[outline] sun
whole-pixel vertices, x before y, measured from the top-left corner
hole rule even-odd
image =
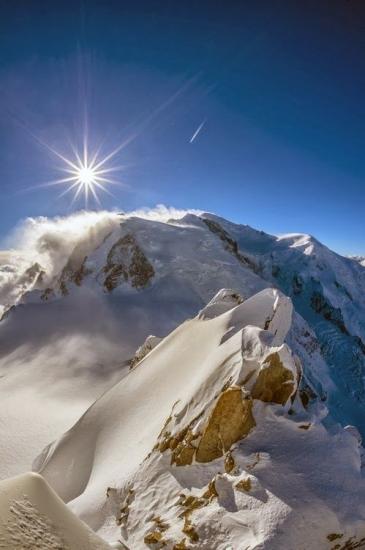
[[[93,169],[87,166],[83,167],[78,170],[78,178],[81,184],[86,185],[84,186],[89,186],[94,183],[97,176],[97,175]]]
[[[89,152],[86,137],[83,144],[82,153],[72,146],[72,156],[66,156],[48,145],[43,143],[62,163],[57,168],[66,176],[41,185],[42,187],[47,186],[62,185],[66,187],[64,191],[60,193],[59,198],[73,192],[72,204],[78,199],[83,197],[87,208],[90,197],[100,206],[99,191],[106,193],[114,197],[108,188],[112,184],[123,185],[118,176],[116,180],[113,176],[117,173],[122,171],[125,167],[120,165],[116,166],[112,164],[112,158],[124,147],[124,143],[104,156],[100,157],[100,148],[93,152]]]
[[[91,156],[85,142],[82,155],[73,147],[74,158],[71,159],[57,153],[57,156],[63,160],[64,164],[60,169],[69,176],[58,180],[52,183],[67,184],[67,189],[59,196],[62,196],[74,190],[73,203],[77,200],[79,196],[84,195],[86,207],[90,195],[100,206],[100,200],[98,194],[98,190],[112,195],[108,188],[109,184],[117,184],[121,182],[112,178],[112,174],[121,170],[123,166],[114,166],[110,165],[110,160],[119,151],[115,150],[103,157],[99,158],[98,151]]]
[[[97,193],[99,190],[111,194],[106,185],[117,182],[106,175],[119,169],[116,167],[104,167],[104,161],[97,161],[96,155],[91,162],[87,162],[88,154],[84,155],[83,161],[77,152],[75,152],[76,162],[71,161],[67,158],[66,165],[61,169],[70,175],[69,177],[58,180],[61,183],[69,184],[67,188],[60,196],[64,195],[73,190],[74,194],[73,203],[80,195],[84,195],[86,204],[90,194],[94,198],[97,203],[101,204]]]

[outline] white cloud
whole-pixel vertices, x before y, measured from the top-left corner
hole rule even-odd
[[[180,219],[189,213],[198,215],[203,213],[202,211],[194,209],[185,210],[183,209],[177,209],[173,207],[168,207],[162,204],[160,204],[153,208],[143,208],[133,211],[125,213],[124,214],[129,217],[133,217],[134,216],[155,221],[167,222],[170,219]]]

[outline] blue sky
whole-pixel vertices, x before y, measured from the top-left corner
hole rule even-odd
[[[121,175],[126,187],[112,186],[114,197],[101,195],[104,208],[130,209],[162,203],[180,208],[199,208],[274,233],[309,232],[340,253],[365,253],[364,231],[365,179],[365,9],[359,0],[273,1],[178,2],[93,0],[16,1],[3,6],[0,27],[0,236],[5,236],[18,221],[27,216],[66,214],[83,206],[82,200],[70,207],[70,195],[57,197],[66,187],[35,187],[60,176],[60,163],[34,136],[69,156],[70,142],[81,144],[85,110],[89,124],[90,148],[102,142],[105,154],[124,140],[135,137],[112,161],[126,166]],[[204,119],[206,124],[192,144],[188,141]]]

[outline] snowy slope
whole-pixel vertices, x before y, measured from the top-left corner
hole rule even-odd
[[[326,549],[362,548],[364,508],[360,437],[355,427],[340,428],[352,423],[365,434],[365,267],[357,260],[339,256],[308,235],[272,236],[209,214],[161,211],[128,215],[112,213],[81,213],[68,218],[29,220],[18,232],[11,251],[0,253],[0,384],[0,478],[6,478],[29,470],[36,456],[35,466],[77,514],[109,541],[124,537],[130,550],[167,547],[176,550],[195,548]]]
[[[73,424],[95,399],[124,375],[127,363],[149,334],[165,335],[187,318],[194,316],[221,286],[221,279],[247,293],[265,287],[265,283],[248,269],[236,265],[237,261],[225,250],[217,249],[215,236],[205,235],[200,228],[182,227],[148,220],[128,219],[114,230],[103,235],[95,249],[95,237],[89,245],[90,252],[84,270],[86,274],[82,279],[82,270],[87,244],[74,243],[75,251],[65,258],[65,263],[50,281],[45,276],[39,285],[43,290],[35,290],[22,298],[22,303],[8,312],[0,323],[0,397],[1,439],[6,442],[0,449],[0,477],[15,475],[31,467],[32,461],[47,443]],[[153,265],[154,274],[150,281],[132,277],[126,282],[123,275],[114,274],[111,267],[106,274],[104,268],[122,261],[112,255],[132,253],[126,264],[127,269],[132,269],[133,251],[142,248],[138,243],[143,243],[143,258],[137,257],[143,273],[144,257],[148,258],[148,265]],[[127,239],[126,243],[115,246],[123,238]],[[133,242],[128,243],[129,235],[133,235]],[[13,433],[18,433],[18,438],[14,441]]]
[[[331,548],[335,539],[345,548],[348,541],[365,541],[365,482],[360,474],[361,459],[358,441],[351,433],[338,428],[333,434],[326,430],[317,415],[305,409],[297,391],[301,373],[300,362],[283,341],[291,325],[292,309],[290,300],[276,290],[267,289],[242,302],[238,295],[230,291],[221,292],[197,317],[184,323],[162,341],[133,368],[125,378],[100,398],[60,440],[46,448],[34,465],[70,506],[73,511],[109,541],[122,537],[129,549],[158,548],[197,548],[201,549],[254,548],[297,550]]]
[[[111,213],[83,214],[53,221],[45,219],[28,222],[16,250],[2,255],[0,289],[4,307],[17,304],[5,314],[0,324],[0,414],[1,422],[0,476],[7,477],[29,469],[34,458],[46,444],[71,426],[95,399],[124,376],[136,350],[150,334],[163,337],[186,319],[194,316],[221,287],[233,288],[246,298],[268,286],[278,287],[293,300],[296,311],[286,340],[303,362],[305,385],[309,384],[308,395],[317,395],[317,407],[324,399],[332,418],[344,424],[355,424],[364,434],[364,352],[364,268],[357,262],[338,256],[307,236],[274,237],[245,226],[237,225],[208,214],[178,213],[179,217],[170,219],[168,210],[163,215],[131,216]]]
[[[343,257],[333,252],[309,235],[295,234],[282,236],[278,238],[267,235],[245,226],[233,224],[215,216],[208,216],[228,233],[237,243],[243,254],[252,254],[260,267],[259,272],[263,278],[281,289],[284,293],[292,298],[295,309],[307,322],[314,331],[321,346],[321,352],[330,369],[330,376],[336,387],[328,393],[328,405],[338,421],[355,423],[365,435],[364,415],[365,404],[365,268],[355,260]]]

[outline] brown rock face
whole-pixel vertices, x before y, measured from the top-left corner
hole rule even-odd
[[[231,452],[228,452],[226,455],[224,463],[224,465],[226,473],[230,473],[235,467],[235,462]]]
[[[145,543],[149,545],[154,544],[156,544],[161,541],[162,537],[162,533],[159,531],[153,531],[145,535],[144,540]]]
[[[182,532],[188,536],[191,542],[198,542],[199,540],[199,536],[196,530],[189,519],[186,515],[185,519],[184,524],[182,531]]]
[[[133,235],[127,234],[116,242],[109,251],[106,265],[103,270],[105,274],[104,287],[110,292],[124,281],[129,281],[134,288],[140,289],[145,287],[154,275],[154,269],[137,243]]]
[[[246,478],[248,479],[242,480],[235,485],[235,487],[238,491],[245,492],[249,492],[251,489],[251,482],[250,478]]]
[[[261,370],[253,387],[251,393],[253,399],[257,399],[266,402],[271,402],[283,405],[285,404],[293,392],[294,388],[294,377],[292,372],[285,368],[278,353],[273,353],[267,357],[265,367]]]
[[[195,457],[198,462],[209,462],[221,456],[230,449],[233,444],[246,436],[255,425],[255,423],[252,413],[252,400],[243,398],[241,388],[237,387],[230,387],[221,394],[212,412],[202,435]]]
[[[164,452],[169,448],[172,452],[171,457],[171,464],[175,464],[178,466],[190,465],[192,463],[196,449],[193,443],[199,436],[199,434],[194,434],[189,426],[173,437],[169,431],[163,430],[160,435],[160,441],[157,446],[160,452]],[[167,425],[170,420],[168,418]]]
[[[67,263],[62,272],[59,283],[60,290],[63,295],[68,295],[67,283],[72,282],[78,286],[81,286],[82,282],[85,277],[91,273],[91,270],[86,268],[87,257],[85,256],[81,264],[77,265],[73,265],[73,263],[71,260]]]

